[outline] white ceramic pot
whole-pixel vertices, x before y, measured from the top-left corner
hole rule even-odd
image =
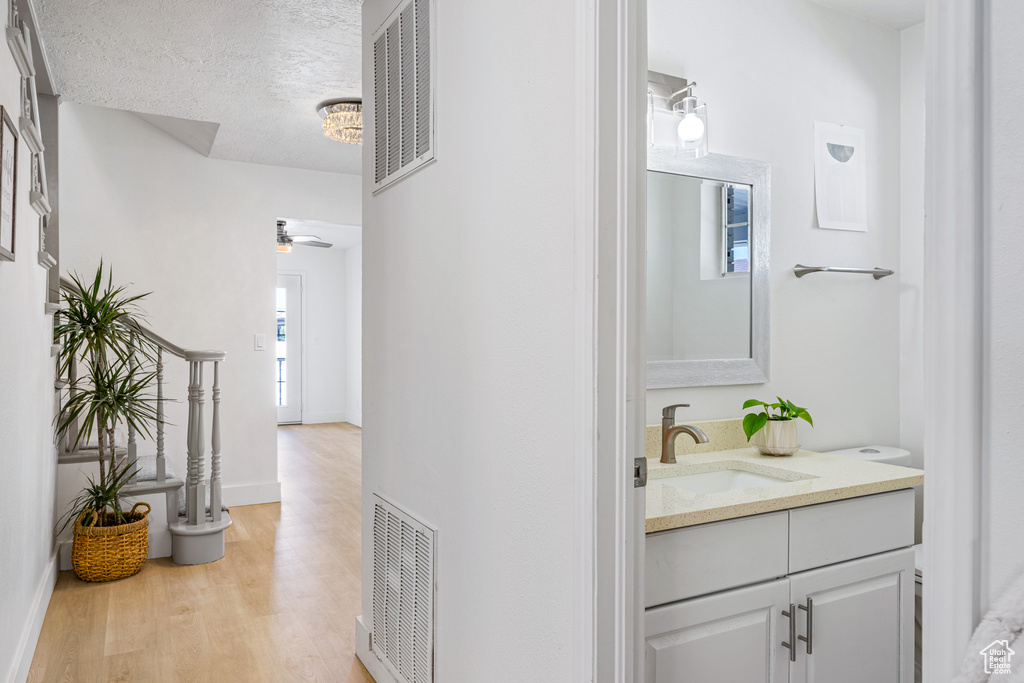
[[[753,435],[751,442],[761,454],[775,456],[791,456],[801,447],[797,441],[797,420],[769,420],[764,427]]]

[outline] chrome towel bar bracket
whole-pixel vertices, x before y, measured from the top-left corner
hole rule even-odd
[[[818,272],[833,272],[863,274],[870,274],[877,280],[895,274],[894,270],[879,268],[852,268],[829,266],[805,266],[798,263],[794,269],[796,277],[799,278],[809,273]]]

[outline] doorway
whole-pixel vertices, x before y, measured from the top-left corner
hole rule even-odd
[[[276,396],[278,416],[278,424],[302,424],[302,355],[303,351],[302,336],[302,276],[298,274],[279,274],[277,278],[276,297],[276,332],[275,339],[276,361]]]

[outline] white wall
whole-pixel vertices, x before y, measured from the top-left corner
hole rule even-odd
[[[348,349],[347,310],[349,298],[347,290],[346,250],[338,248],[325,249],[305,247],[294,247],[291,253],[277,255],[277,273],[302,273],[305,305],[303,320],[304,363],[306,367],[302,419],[304,424],[348,421],[347,358]]]
[[[900,427],[899,446],[910,451],[913,466],[922,468],[924,457],[924,307],[923,302],[924,280],[924,194],[925,118],[925,38],[924,23],[901,31],[900,186],[900,265],[898,272],[900,279]],[[918,542],[923,512],[923,488],[918,488],[917,495]]]
[[[361,427],[362,423],[362,303],[363,296],[362,253],[362,245],[357,245],[345,250],[346,274],[345,292],[346,296],[346,389],[347,421]]]
[[[61,105],[61,246],[65,269],[93,273],[100,258],[113,267],[116,281],[133,283],[138,291],[153,291],[145,303],[150,326],[167,338],[189,348],[211,348],[228,351],[222,375],[223,473],[225,500],[229,505],[271,501],[280,495],[277,471],[273,357],[276,218],[295,215],[338,223],[358,224],[360,217],[359,177],[208,159],[128,112],[66,103]],[[184,475],[187,371],[184,363],[173,358],[167,363],[171,396],[181,401],[169,408],[168,452],[179,474]],[[266,334],[268,351],[254,351],[255,333]]]
[[[380,492],[438,530],[435,678],[446,683],[572,680],[573,507],[574,389],[574,106],[576,13],[574,4],[532,0],[446,0],[437,3],[436,161],[373,197],[371,154],[364,152],[363,253],[364,262],[363,619],[372,618],[370,584],[372,565],[372,493]],[[372,102],[371,35],[393,6],[389,0],[369,0],[363,4],[364,103]]]
[[[983,568],[986,585],[982,587],[982,602],[995,600],[1024,568],[1024,495],[1024,459],[1021,455],[1020,408],[1024,401],[1024,318],[1021,314],[1024,297],[1024,278],[1021,274],[1024,251],[1021,230],[1024,202],[1020,189],[1024,181],[1024,123],[1020,116],[1024,101],[1020,84],[1024,76],[1024,46],[1019,39],[1020,27],[1024,25],[1024,5],[1013,0],[993,0],[988,3],[987,40],[983,42],[987,104],[983,114],[986,133],[984,176],[986,199],[985,225],[988,241],[983,272],[987,274],[987,365],[984,369],[986,400],[982,408],[985,425],[984,456],[988,466],[983,484]]]
[[[15,262],[0,261],[0,379],[0,520],[0,617],[0,681],[25,681],[56,573],[52,532],[55,520],[55,480],[56,458],[53,444],[54,376],[55,360],[49,356],[52,342],[52,318],[44,313],[47,271],[39,265],[39,218],[29,204],[31,156],[24,142],[19,142],[15,230]],[[20,80],[9,50],[0,48],[0,102],[17,124],[20,107]]]
[[[772,245],[771,383],[764,385],[648,391],[647,422],[655,425],[665,404],[684,402],[694,406],[679,415],[682,421],[737,417],[746,398],[783,396],[809,408],[817,428],[800,427],[803,446],[819,450],[870,443],[897,444],[900,437],[900,274],[877,282],[867,276],[813,275],[797,280],[791,271],[796,264],[900,267],[900,35],[896,31],[833,11],[805,0],[719,0],[712,2],[649,0],[649,69],[696,80],[698,97],[708,102],[710,151],[770,162],[772,177]],[[817,119],[866,129],[869,233],[823,230],[815,227],[813,156],[813,124]]]

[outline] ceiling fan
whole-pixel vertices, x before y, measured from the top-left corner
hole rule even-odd
[[[325,248],[331,248],[333,244],[321,241],[319,237],[312,235],[288,235],[286,228],[286,221],[282,220],[277,220],[277,253],[287,253],[291,252],[293,244],[301,246],[307,246]]]

